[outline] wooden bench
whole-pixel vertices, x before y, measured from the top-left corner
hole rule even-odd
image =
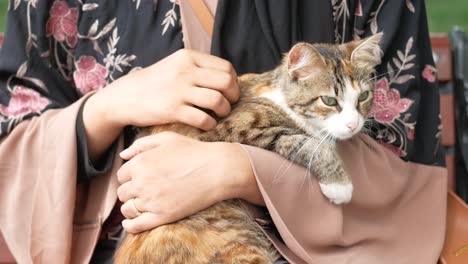
[[[453,72],[452,53],[450,43],[447,34],[431,34],[431,41],[435,63],[436,63],[437,75],[439,83],[440,99],[440,108],[442,124],[442,137],[441,142],[445,149],[446,154],[445,157],[448,173],[448,188],[455,191],[455,149],[454,149],[456,140],[455,133],[455,102],[453,92]]]

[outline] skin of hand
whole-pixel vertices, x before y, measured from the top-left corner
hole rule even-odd
[[[231,143],[219,142],[202,142],[171,132],[165,132],[140,138],[119,155],[127,161],[116,174],[121,185],[118,189],[118,197],[124,203],[121,208],[122,213],[127,219],[122,222],[124,229],[130,233],[136,233],[151,229],[164,224],[174,222],[206,208],[220,201],[233,198],[241,198],[253,203],[265,205],[259,190],[247,155],[240,145]]]
[[[212,110],[219,116],[226,116],[230,111],[230,103],[236,102],[239,97],[239,90],[236,72],[229,62],[221,58],[191,50],[182,49],[154,64],[143,69],[132,72],[120,78],[91,96],[86,102],[83,109],[83,121],[87,137],[90,160],[97,160],[119,135],[124,127],[128,125],[141,126],[149,126],[175,122],[184,123],[205,130],[215,128],[216,120],[194,106]]]

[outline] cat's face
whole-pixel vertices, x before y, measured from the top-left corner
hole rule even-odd
[[[302,43],[295,45],[289,53],[286,59],[289,78],[283,90],[285,102],[294,113],[308,126],[313,127],[313,131],[320,131],[321,136],[328,134],[337,139],[347,139],[358,133],[362,129],[373,100],[373,87],[372,76],[376,65],[380,64],[381,58],[381,50],[378,44],[382,37],[381,33],[360,41],[347,43],[342,45],[313,45]]]

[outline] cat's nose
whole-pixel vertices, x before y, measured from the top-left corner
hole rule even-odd
[[[356,124],[354,122],[350,122],[345,125],[348,127],[353,133],[356,128]]]

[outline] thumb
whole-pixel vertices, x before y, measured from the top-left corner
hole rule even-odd
[[[161,133],[145,136],[140,138],[133,142],[133,144],[119,154],[122,159],[126,160],[130,160],[135,156],[141,153],[154,148],[161,146],[165,142],[170,139],[177,136],[177,134],[172,132],[161,132]]]
[[[160,145],[158,138],[156,135],[151,135],[140,138],[133,142],[133,144],[126,149],[121,152],[119,154],[121,158],[125,160],[129,160],[138,154],[157,147]]]

